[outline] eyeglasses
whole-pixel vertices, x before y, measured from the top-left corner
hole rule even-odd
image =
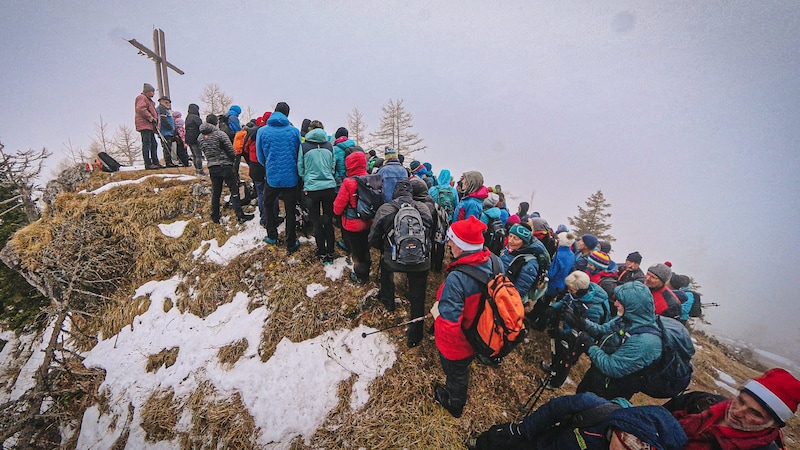
[[[648,444],[642,441],[634,435],[615,428],[613,431],[613,434],[624,448],[626,450],[656,450],[655,448]]]

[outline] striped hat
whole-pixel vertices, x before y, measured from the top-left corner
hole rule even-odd
[[[588,263],[596,267],[602,271],[607,270],[609,265],[610,261],[608,254],[599,250],[594,250],[588,257]]]
[[[777,421],[782,428],[786,420],[793,416],[800,402],[800,382],[788,372],[781,368],[775,368],[767,371],[762,376],[749,381],[744,386],[742,390],[753,396]]]

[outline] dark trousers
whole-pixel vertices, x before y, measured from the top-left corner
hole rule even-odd
[[[228,165],[222,166],[213,166],[209,167],[209,173],[211,180],[212,187],[211,202],[211,220],[218,223],[220,219],[220,201],[223,182],[227,186],[231,194],[230,202],[235,211],[237,218],[242,217],[243,213],[240,201],[237,180],[232,166]]]
[[[462,360],[453,361],[446,359],[440,352],[440,360],[443,371],[446,376],[446,388],[448,392],[451,406],[457,408],[463,408],[466,403],[469,378],[469,367],[474,357],[470,357]]]
[[[283,197],[285,213],[285,228],[286,244],[287,248],[292,248],[297,240],[296,230],[295,211],[297,200],[297,187],[279,188],[272,187],[265,182],[264,191],[264,205],[274,205],[279,195]],[[276,208],[264,208],[270,211],[265,211],[267,215],[266,225],[268,237],[277,240],[278,237]]]
[[[175,140],[177,148],[177,154],[178,158],[183,166],[185,167],[189,166],[187,149],[186,145],[180,137],[176,135]]]
[[[140,131],[142,142],[142,154],[145,166],[158,165],[159,161],[157,153],[157,146],[154,130],[143,130]]]
[[[575,335],[570,331],[558,330],[555,338],[554,347],[555,352],[552,355],[551,370],[553,374],[549,384],[552,386],[560,387],[566,379],[571,369],[579,359],[581,352],[577,350],[576,339]]]
[[[265,226],[266,222],[266,218],[264,208],[264,185],[265,185],[264,181],[258,181],[254,180],[254,188],[257,194],[258,202],[258,206],[260,221],[261,226]]]
[[[345,242],[349,249],[353,263],[354,271],[359,280],[363,282],[368,282],[371,265],[371,260],[370,247],[368,242],[369,228],[360,232],[351,232],[342,228],[342,234]]]
[[[635,393],[641,391],[642,385],[642,378],[637,372],[620,378],[612,378],[605,375],[597,368],[593,364],[588,371],[576,389],[576,393],[592,392],[603,398],[610,400],[617,397],[621,397],[629,400]]]
[[[198,144],[189,144],[192,153],[193,163],[196,170],[202,170],[203,167],[202,162],[202,156],[203,158],[202,152]]]
[[[333,204],[336,194],[334,188],[315,191],[309,191],[305,193],[306,199],[306,203],[309,208],[309,219],[313,225],[314,229],[314,235],[317,248],[316,252],[317,256],[322,256],[334,253],[335,237],[333,223]]]
[[[407,294],[410,305],[410,318],[414,319],[425,315],[425,297],[427,286],[428,270],[416,272],[406,272],[408,283],[408,290]],[[381,265],[380,276],[381,280],[379,292],[379,297],[381,301],[391,309],[394,305],[395,293],[394,272],[381,258]],[[410,325],[407,333],[407,337],[409,341],[419,342],[422,338],[423,332],[423,322],[418,322]]]
[[[431,258],[431,267],[434,271],[438,272],[442,271],[446,245],[445,243],[440,243],[434,242],[433,247]]]
[[[174,136],[167,136],[162,134],[163,139],[162,142],[162,149],[164,156],[165,164],[168,166],[174,165],[178,161],[173,161],[173,152],[172,147],[174,143]]]

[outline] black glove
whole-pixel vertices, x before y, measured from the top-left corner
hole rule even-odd
[[[594,340],[588,333],[584,332],[580,332],[576,337],[576,346],[581,352],[585,352],[589,347],[595,344]]]
[[[158,122],[158,120],[154,118],[154,119],[151,120],[151,122],[153,126],[157,126]]]
[[[483,450],[506,449],[514,445],[522,443],[526,440],[522,435],[520,424],[515,422],[493,425],[485,432],[480,435],[477,439],[474,446],[470,448]]]
[[[583,318],[578,315],[571,309],[567,309],[563,314],[564,320],[571,328],[581,332],[586,330],[585,322]]]

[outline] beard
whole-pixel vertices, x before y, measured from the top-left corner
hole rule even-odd
[[[754,432],[763,430],[770,427],[774,425],[774,420],[770,420],[770,421],[764,424],[757,425],[753,425],[749,424],[745,421],[738,418],[732,413],[732,407],[733,401],[728,406],[725,413],[725,419],[727,424],[732,428],[740,431],[749,432]]]

